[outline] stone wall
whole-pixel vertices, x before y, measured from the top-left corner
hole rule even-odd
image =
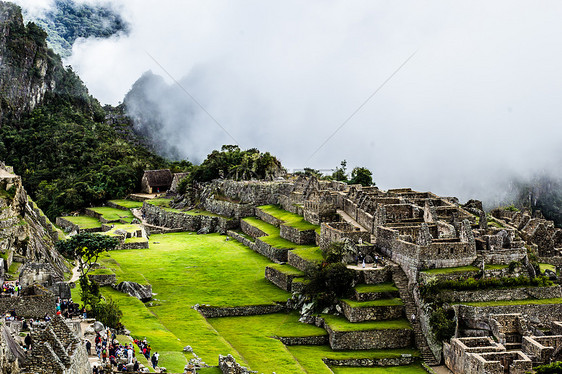
[[[359,283],[372,284],[386,283],[392,281],[392,266],[387,265],[383,267],[371,268],[360,269],[356,272],[359,274],[359,280],[358,278]]]
[[[242,244],[246,246],[251,249],[255,246],[255,242],[254,242],[242,235],[234,231],[230,230],[227,232],[227,236],[228,235],[236,240]]]
[[[88,274],[88,276],[89,280],[95,282],[100,286],[105,286],[112,285],[116,283],[116,275],[114,274]]]
[[[257,227],[250,224],[243,220],[241,220],[240,223],[240,227],[241,229],[245,234],[250,236],[255,239],[256,238],[264,236],[267,236],[267,233],[266,233]]]
[[[174,229],[182,229],[185,231],[191,231],[196,232],[203,229],[207,232],[217,232],[225,235],[227,231],[238,227],[238,221],[225,217],[217,216],[195,215],[182,212],[168,211],[157,206],[145,202],[142,209],[146,216],[147,222],[153,225]]]
[[[265,267],[265,278],[273,283],[280,288],[288,292],[292,292],[292,282],[294,278],[303,277],[296,275],[283,273],[283,272],[269,266]]]
[[[332,330],[327,324],[325,327],[329,335],[329,340],[331,348],[335,350],[352,350],[375,349],[388,349],[409,347],[413,345],[413,330],[409,329],[376,330],[360,331],[338,331]]]
[[[54,315],[56,311],[55,308],[56,298],[53,294],[48,296],[30,296],[8,297],[0,297],[0,314],[4,315],[7,312],[14,310],[16,311],[16,315],[25,318],[41,319],[46,315],[44,314]]]
[[[255,213],[257,217],[261,220],[274,226],[279,228],[281,224],[285,222],[264,211],[258,208],[256,208]]]
[[[345,239],[349,239],[355,243],[362,242],[366,243],[370,241],[370,233],[366,231],[362,231],[345,222],[333,222],[329,223],[321,223],[321,236],[320,245],[322,248],[326,248],[333,242],[341,242]]]
[[[278,248],[274,247],[258,238],[250,249],[251,249],[265,256],[271,260],[275,262],[288,262],[288,252],[293,248]]]
[[[130,243],[124,242],[122,243],[119,248],[123,250],[136,249],[148,249],[149,247],[149,241],[147,240],[148,241],[132,242],[128,242]]]
[[[306,230],[302,231],[288,225],[282,224],[280,226],[280,237],[300,245],[315,244],[316,236],[316,230]]]
[[[322,335],[320,336],[316,336],[294,337],[275,337],[279,340],[285,345],[289,346],[300,345],[328,345],[328,335]]]
[[[481,302],[500,301],[532,299],[537,299],[562,298],[562,288],[559,286],[554,286],[552,287],[526,287],[506,289],[493,289],[469,291],[459,291],[445,290],[440,292],[439,299],[445,302],[453,303],[464,302]]]
[[[400,366],[409,365],[413,364],[416,360],[413,356],[409,355],[404,355],[401,357],[388,358],[374,359],[370,358],[352,359],[331,359],[323,358],[323,362],[330,367],[335,366],[358,367],[379,367]]]
[[[56,220],[56,225],[60,227],[66,232],[71,232],[76,231],[77,233],[86,232],[101,232],[101,226],[95,228],[81,229],[78,225],[71,222],[62,217],[57,217]]]
[[[555,335],[553,336],[543,336],[539,337],[533,336],[526,336],[522,337],[522,349],[528,356],[532,357],[535,364],[549,364],[556,349],[557,348],[562,345],[562,335]]]
[[[207,211],[224,216],[233,218],[238,220],[242,218],[254,216],[254,206],[247,204],[243,204],[217,199],[208,199],[204,202],[203,206]]]
[[[316,266],[316,263],[312,261],[307,260],[300,257],[290,251],[289,251],[287,255],[287,260],[288,264],[302,271],[306,271],[309,267],[313,267]]]
[[[285,304],[276,304],[274,305],[255,305],[251,306],[229,307],[215,307],[204,305],[195,305],[193,308],[203,315],[206,318],[232,317],[237,316],[243,316],[262,315],[276,313],[286,310]]]
[[[361,307],[353,307],[344,301],[341,301],[340,305],[346,318],[351,322],[378,321],[392,319],[396,319],[404,317],[404,306],[402,305],[381,306]]]
[[[466,327],[476,329],[485,329],[489,328],[488,323],[489,314],[507,314],[520,313],[527,318],[533,320],[546,327],[550,326],[550,322],[554,320],[558,321],[562,320],[562,304],[541,304],[535,305],[531,304],[519,305],[485,306],[470,306],[461,304],[457,306],[458,311],[457,316],[459,320],[462,320]]]

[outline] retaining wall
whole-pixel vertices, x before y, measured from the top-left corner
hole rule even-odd
[[[315,244],[316,238],[316,230],[306,230],[302,231],[288,225],[282,224],[280,227],[280,237],[300,245]]]
[[[40,319],[44,318],[45,314],[52,316],[55,314],[56,296],[30,296],[8,297],[0,297],[0,312],[3,316],[7,312],[15,310],[18,317]]]
[[[285,310],[285,305],[281,304],[274,305],[256,305],[252,306],[230,307],[215,307],[203,305],[197,305],[193,307],[206,318],[214,318],[225,317],[242,316],[263,315],[268,314],[277,313]]]

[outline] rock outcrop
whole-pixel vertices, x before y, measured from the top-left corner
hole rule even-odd
[[[135,282],[125,281],[114,286],[114,288],[121,292],[126,293],[133,297],[135,297],[144,302],[150,300],[152,297],[152,285],[141,285]]]

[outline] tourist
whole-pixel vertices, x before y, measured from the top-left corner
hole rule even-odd
[[[151,360],[153,368],[157,368],[156,367],[158,364],[158,360],[159,356],[158,352],[155,352],[152,356]]]
[[[92,370],[92,373],[95,374],[99,374],[98,367],[96,366],[94,366]]]
[[[129,344],[127,351],[127,363],[130,364],[132,363],[133,357],[133,350],[131,346]]]
[[[88,340],[86,340],[86,344],[85,345],[87,352],[90,357],[91,354],[91,342]]]
[[[25,338],[24,339],[25,346],[26,350],[29,350],[31,348],[32,344],[32,339],[30,335],[31,334],[27,334]]]

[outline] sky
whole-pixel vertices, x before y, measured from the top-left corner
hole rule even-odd
[[[201,161],[206,154],[224,144],[238,143],[243,149],[255,147],[276,155],[289,170],[304,168],[333,169],[346,159],[349,169],[359,165],[370,169],[379,188],[408,187],[466,199],[475,198],[491,202],[503,198],[514,178],[528,178],[543,172],[560,177],[562,134],[562,72],[562,3],[557,1],[399,1],[356,0],[258,1],[115,0],[110,3],[130,25],[130,33],[106,39],[83,39],[74,44],[72,56],[66,60],[86,84],[91,93],[103,103],[118,104],[141,76],[149,71],[164,78],[155,86],[145,86],[146,100],[158,110],[163,120],[162,136],[192,161]],[[51,0],[17,0],[24,7],[40,13],[51,4]]]

